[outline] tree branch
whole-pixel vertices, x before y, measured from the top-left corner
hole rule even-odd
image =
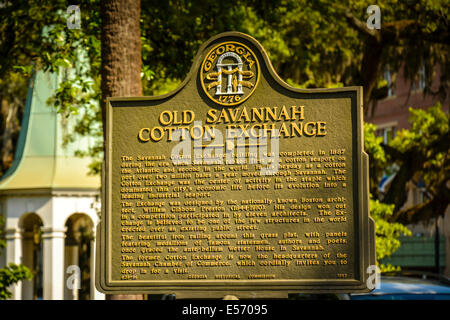
[[[413,20],[399,20],[397,21],[384,23],[380,31],[382,40],[391,43],[389,44],[397,43],[401,39],[422,39],[422,40],[435,43],[446,44],[450,43],[450,37],[448,31],[444,30],[440,30],[430,33],[422,31],[426,28],[417,21]]]
[[[448,181],[444,181],[439,188],[439,192],[435,195],[433,199],[427,201],[416,205],[405,210],[402,210],[396,213],[391,219],[392,221],[399,222],[403,224],[408,224],[415,223],[432,219],[444,215],[448,206],[450,202],[450,191],[446,185]]]
[[[344,14],[351,27],[352,27],[359,32],[376,39],[377,42],[381,42],[381,38],[380,33],[376,30],[374,29],[372,30],[368,28],[366,23],[363,22],[357,18],[351,13],[350,9],[347,8],[344,12]]]
[[[386,153],[394,159],[403,160],[405,159],[405,154],[392,147],[387,144],[381,143],[381,145]]]

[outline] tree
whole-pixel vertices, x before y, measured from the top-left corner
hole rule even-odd
[[[370,216],[375,220],[375,231],[376,239],[375,243],[376,249],[376,259],[382,273],[401,270],[398,266],[386,265],[381,262],[383,258],[390,256],[400,247],[401,243],[399,239],[401,235],[410,236],[411,232],[407,227],[400,223],[389,221],[393,213],[394,206],[381,203],[377,200],[370,199]]]
[[[375,136],[376,125],[370,124],[365,124],[365,150],[369,155],[370,189],[374,198],[371,202],[371,215],[377,222],[377,259],[392,254],[398,247],[398,239],[401,233],[408,235],[407,229],[400,227],[400,224],[405,225],[431,220],[444,215],[450,202],[450,189],[448,183],[450,179],[450,146],[449,117],[442,109],[442,104],[438,103],[427,110],[417,109],[410,109],[411,117],[410,116],[411,129],[400,130],[395,138],[386,145],[382,143],[383,139]],[[426,193],[426,201],[407,208],[403,208],[409,188],[413,185],[416,187],[420,184]],[[386,192],[383,196],[378,191],[378,183],[383,173],[396,174]]]
[[[383,202],[393,204],[395,208],[395,213],[390,220],[406,224],[415,223],[422,221],[429,221],[440,216],[443,216],[450,202],[450,143],[449,116],[440,108],[442,104],[438,103],[427,110],[415,109],[410,109],[411,116],[410,121],[412,126],[410,130],[402,130],[398,132],[396,137],[387,145],[383,146],[391,162],[397,163],[399,169],[387,193],[383,198]],[[427,197],[424,202],[406,209],[402,208],[407,196],[407,183],[418,185],[421,180]]]
[[[101,18],[102,22],[101,29],[101,81],[103,120],[105,123],[105,103],[107,97],[122,96],[142,96],[141,71],[142,62],[141,55],[140,24],[140,0],[112,0],[110,1],[101,1]]]
[[[101,58],[102,56],[101,71],[102,109],[102,118],[104,124],[106,119],[105,106],[107,97],[122,96],[138,96],[142,95],[141,77],[141,52],[140,29],[140,0],[106,0],[101,2],[101,18],[102,22],[101,31]],[[108,295],[107,298],[111,300],[122,300],[126,299],[137,300],[143,300],[142,295]]]
[[[422,66],[425,68],[426,82],[424,93],[431,93],[440,94],[444,100],[448,94],[449,84],[449,78],[441,73],[439,92],[433,92],[431,87],[435,72],[435,68],[438,64],[444,73],[448,71],[449,49],[450,37],[448,26],[448,19],[449,9],[445,1],[433,1],[426,0],[422,1],[398,2],[395,7],[387,3],[380,6],[383,13],[383,23],[380,30],[372,30],[353,13],[366,7],[357,2],[344,9],[344,14],[350,26],[361,34],[364,41],[364,51],[361,63],[360,81],[364,87],[364,105],[367,112],[369,108],[369,102],[374,100],[379,93],[375,92],[384,67],[389,67],[390,71],[395,74],[403,66],[407,78],[415,80]]]
[[[352,0],[342,1],[308,1],[284,1],[282,6],[277,2],[269,1],[271,8],[256,9],[267,16],[267,24],[273,29],[277,30],[284,44],[282,52],[289,51],[289,58],[276,61],[275,65],[283,77],[303,87],[326,87],[338,84],[345,85],[362,85],[364,95],[363,104],[367,115],[369,111],[370,103],[386,96],[387,86],[382,80],[383,71],[388,67],[393,76],[403,67],[407,79],[412,80],[418,78],[421,67],[425,67],[426,83],[424,94],[440,94],[443,100],[448,95],[449,83],[448,69],[449,65],[449,45],[450,41],[448,21],[449,8],[446,1],[416,0],[412,1],[384,2],[376,3],[380,6],[382,23],[380,29],[369,29],[366,23],[368,3],[361,1]],[[441,68],[439,89],[435,93],[431,88],[437,65]],[[376,104],[372,104],[372,113]]]
[[[401,235],[411,235],[411,232],[402,224],[392,220],[395,205],[387,204],[381,202],[377,199],[378,191],[378,185],[381,174],[387,170],[387,163],[386,155],[382,146],[383,138],[375,136],[376,126],[365,122],[364,129],[364,150],[369,156],[369,186],[371,194],[371,198],[369,203],[370,209],[370,216],[375,220],[376,250],[376,258],[377,264],[380,268],[381,272],[399,271],[399,268],[391,265],[386,265],[381,262],[383,258],[391,256],[401,245],[400,238]]]
[[[143,0],[141,13],[142,81],[145,95],[166,92],[175,87],[187,74],[196,51],[205,40],[218,33],[231,30],[241,31],[256,37],[266,48],[278,73],[292,85],[303,87],[325,87],[349,85],[364,85],[364,109],[369,113],[369,102],[382,98],[387,91],[386,82],[382,81],[382,71],[388,67],[393,75],[401,68],[405,68],[407,78],[412,80],[418,77],[421,66],[425,65],[427,78],[425,92],[445,95],[448,91],[449,76],[448,25],[448,8],[443,1],[419,0],[389,4],[380,3],[383,27],[379,30],[369,30],[365,24],[367,6],[363,1],[349,0],[337,4],[333,1],[272,1],[239,0],[214,2],[202,0],[170,1]],[[62,83],[52,103],[58,110],[85,113],[75,130],[77,134],[102,136],[101,126],[95,125],[102,121],[102,108],[93,106],[89,101],[101,99],[100,69],[101,63],[101,45],[100,0],[80,0],[81,18],[81,29],[66,29],[65,1],[28,1],[20,0],[0,9],[4,18],[0,25],[0,39],[9,39],[0,43],[0,50],[4,48],[1,62],[4,70],[19,70],[13,66],[28,69],[31,63],[41,68],[55,70],[62,66],[76,69],[75,77]],[[89,69],[77,68],[78,57],[76,51],[80,48],[85,49],[90,65]],[[439,92],[430,90],[436,64],[441,67]],[[102,142],[90,149],[90,154],[102,158]],[[43,26],[53,26],[46,34],[41,33]],[[100,169],[99,160],[93,167],[97,173]],[[9,36],[11,29],[15,37]]]

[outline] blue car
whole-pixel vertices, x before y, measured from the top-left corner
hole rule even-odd
[[[394,276],[390,277],[382,275],[380,283],[380,288],[376,289],[369,293],[363,294],[350,294],[349,299],[352,300],[450,300],[450,284],[447,279],[446,281],[440,280],[415,278],[400,276]]]

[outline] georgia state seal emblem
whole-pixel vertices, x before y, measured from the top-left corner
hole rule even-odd
[[[246,46],[240,43],[232,41],[228,41],[214,46],[207,54],[203,61],[200,72],[200,78],[202,87],[207,96],[213,101],[221,105],[227,106],[231,106],[239,104],[249,98],[255,89],[258,83],[260,74],[260,69],[258,61],[254,53]]]

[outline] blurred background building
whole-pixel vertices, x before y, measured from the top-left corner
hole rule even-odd
[[[402,246],[389,258],[385,258],[383,262],[402,267],[403,271],[413,271],[437,273],[442,273],[450,278],[450,207],[448,207],[443,218],[439,218],[429,222],[407,226],[412,232],[412,237],[401,237]],[[387,97],[374,103],[364,121],[377,124],[377,135],[383,137],[385,145],[395,138],[398,129],[410,129],[409,116],[410,118],[409,108],[416,108],[427,109],[440,101],[438,96],[424,95],[423,90],[425,86],[425,72],[423,68],[418,79],[414,82],[405,80],[403,71],[398,72],[396,79],[392,77],[387,67],[384,72],[384,78],[388,86]],[[403,209],[423,202],[426,197],[425,185],[419,182],[416,186],[411,183],[409,187],[408,199]],[[379,186],[381,192],[388,187],[394,176],[387,176],[382,179]],[[432,90],[438,91],[440,71],[438,67],[433,81]],[[442,104],[444,110],[448,115],[450,99],[448,98]]]
[[[99,202],[100,177],[88,175],[88,166],[91,161],[88,157],[83,158],[75,156],[76,150],[86,150],[91,142],[89,137],[77,139],[73,142],[65,142],[65,133],[73,131],[72,116],[68,117],[47,105],[47,99],[53,94],[60,80],[59,75],[40,71],[32,77],[29,86],[20,134],[12,167],[3,176],[0,181],[0,208],[6,221],[5,228],[7,245],[0,259],[0,267],[11,262],[18,264],[22,263],[31,269],[34,276],[32,280],[22,281],[12,288],[13,299],[103,299],[104,295],[97,292],[94,286],[95,238],[96,225],[99,219],[100,201]],[[80,273],[79,291],[73,285],[78,269]],[[76,270],[67,268],[72,265],[77,266]],[[68,280],[72,285],[67,285]]]

